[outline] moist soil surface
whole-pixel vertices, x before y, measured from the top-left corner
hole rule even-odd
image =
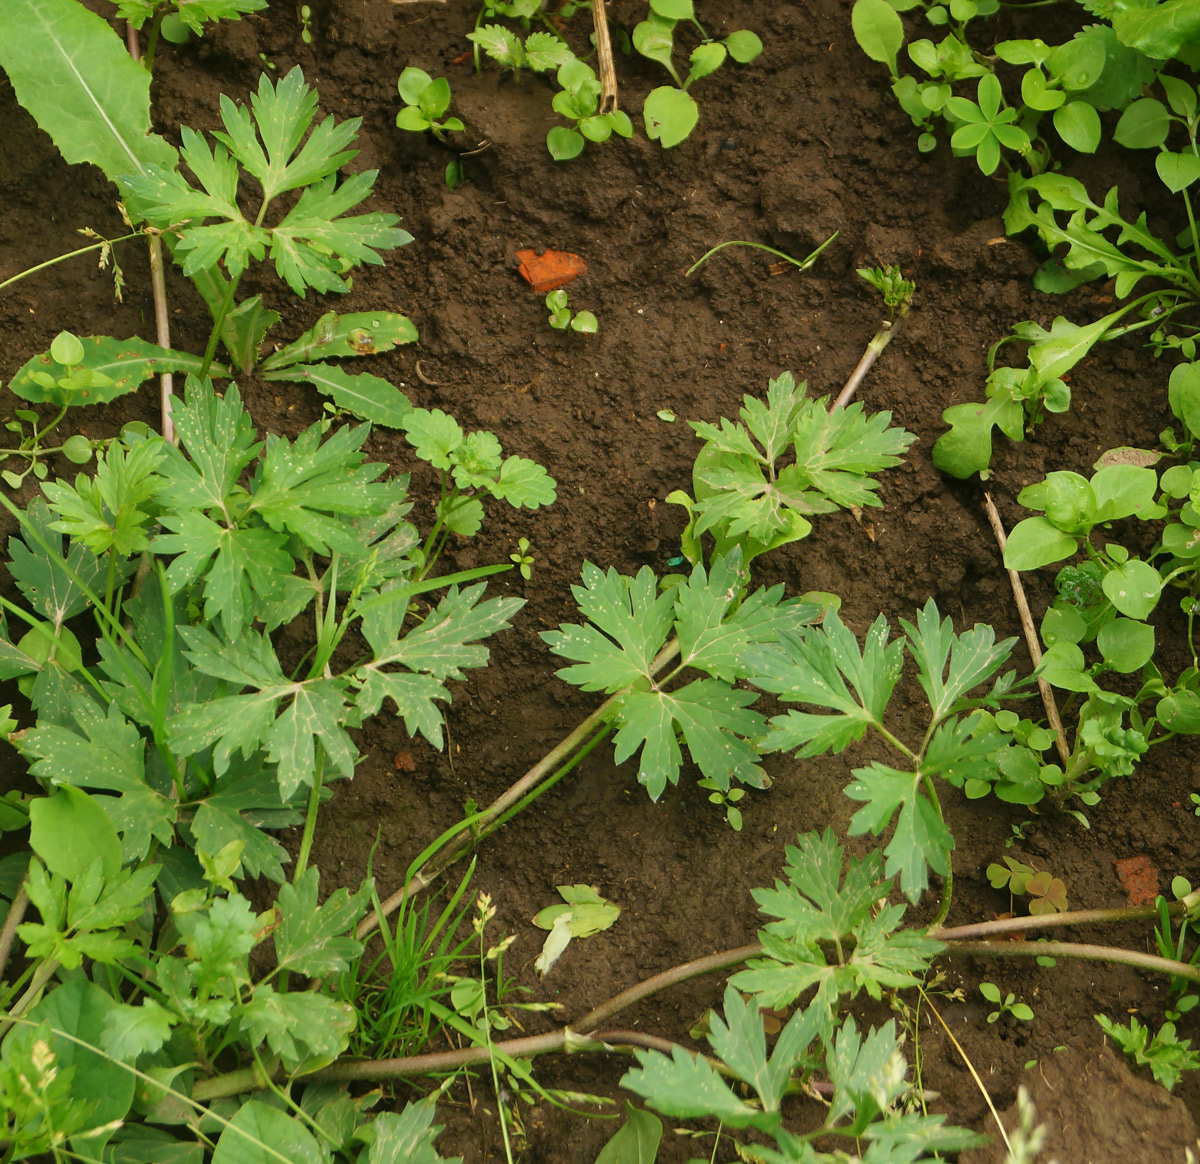
[[[664,498],[689,484],[697,442],[684,420],[717,421],[788,369],[818,397],[837,393],[881,321],[881,305],[855,268],[895,262],[918,284],[913,313],[858,392],[868,411],[885,410],[918,438],[901,467],[882,474],[879,509],[821,516],[811,537],[756,561],[756,582],[840,594],[844,620],[860,634],[881,611],[895,624],[932,598],[960,629],[985,621],[1005,636],[1021,633],[978,483],[948,480],[929,458],[946,406],[982,397],[988,347],[1019,319],[1096,318],[1104,288],[1054,300],[1031,289],[1039,256],[1003,234],[1004,187],[941,148],[925,156],[888,90],[886,71],[863,58],[850,33],[850,0],[741,0],[697,6],[710,35],[752,27],[766,43],[762,57],[698,82],[699,129],[670,152],[639,136],[590,147],[578,161],[556,165],[545,150],[552,91],[543,79],[474,72],[465,37],[477,14],[472,1],[310,0],[312,45],[303,43],[297,4],[276,0],[265,15],[219,26],[199,43],[162,47],[153,88],[156,128],[177,143],[179,127],[216,128],[220,93],[244,101],[266,65],[278,77],[298,62],[334,116],[364,119],[353,168],[380,170],[370,208],[398,212],[415,241],[354,275],[353,292],[337,301],[293,298],[269,273],[243,284],[284,315],[275,336],[295,337],[328,310],[400,310],[416,323],[421,341],[359,365],[398,384],[419,406],[441,408],[547,467],[558,483],[558,503],[534,514],[492,504],[481,535],[451,545],[447,570],[506,560],[522,535],[534,544],[533,578],[503,574],[491,590],[527,600],[512,630],[493,640],[490,666],[453,688],[444,753],[405,735],[402,720],[381,716],[358,734],[362,763],[325,808],[314,853],[325,890],[359,884],[370,862],[384,895],[398,887],[412,858],[473,803],[490,803],[599,703],[561,680],[539,632],[577,618],[570,590],[585,560],[626,573],[677,563],[683,513]],[[844,839],[854,806],[843,793],[851,769],[876,755],[864,746],[832,758],[767,760],[773,786],[745,797],[743,830],[733,832],[688,768],[657,804],[604,747],[481,846],[472,884],[498,907],[494,930],[515,936],[503,966],[529,999],[558,1004],[556,1016],[513,1012],[530,1034],[573,1019],[632,985],[679,964],[754,941],[760,921],[750,890],[773,883],[797,834],[829,826]],[[936,1112],[985,1132],[1024,1080],[1036,1090],[1059,1162],[1184,1161],[1200,1099],[1195,1072],[1169,1097],[1106,1050],[1094,1014],[1161,1024],[1168,983],[1130,968],[1061,960],[1058,964],[946,958],[934,999],[954,1038],[922,1006],[908,1037]],[[1011,904],[985,877],[986,865],[1010,854],[1061,876],[1074,909],[1128,904],[1116,861],[1148,858],[1164,892],[1173,875],[1200,872],[1190,793],[1200,788],[1195,742],[1176,739],[1156,750],[1130,778],[1110,783],[1087,819],[944,794],[955,845],[953,925],[990,919]],[[1110,346],[1075,375],[1073,409],[998,450],[988,486],[1009,529],[1022,515],[1016,493],[1054,468],[1085,471],[1112,445],[1152,446],[1167,422],[1166,365],[1128,341]],[[6,276],[78,246],[80,226],[120,235],[113,190],[97,171],[65,165],[5,87],[0,90],[0,273]],[[153,338],[153,312],[143,248],[124,245],[125,303],[88,258],[56,266],[9,287],[0,303],[5,378],[60,331]],[[408,64],[451,80],[467,183],[451,193],[442,178],[453,151],[395,127],[397,74]],[[544,980],[533,969],[544,935],[530,920],[567,883],[591,883],[623,910],[612,930],[572,945]],[[517,1106],[515,1153],[525,1161],[591,1161],[617,1124],[539,1103]],[[441,1151],[473,1162],[504,1159],[490,1076],[456,1081],[440,1105]],[[579,254],[588,271],[568,288],[572,306],[598,315],[597,336],[552,331],[542,301],[519,276],[515,251],[552,247]],[[620,1015],[620,1026],[680,1041],[722,994],[723,975],[707,975],[654,996]],[[627,1057],[583,1054],[538,1059],[535,1075],[546,1086],[618,1098]],[[243,378],[240,384],[259,429],[292,435],[322,415],[309,391]],[[436,485],[400,435],[380,428],[368,440],[369,455],[413,476],[417,519],[427,524]],[[186,279],[169,271],[173,346],[201,352],[209,316]],[[83,432],[101,437],[131,418],[157,424],[156,394],[150,389],[76,418]],[[804,274],[748,248],[727,248],[688,278],[683,272],[716,242],[744,238],[804,256],[836,230],[840,236]],[[633,113],[663,76],[655,64],[617,53],[622,105]],[[1033,1007],[1034,1022],[988,1021],[978,982],[991,979]],[[1172,674],[1189,662],[1183,623],[1166,612],[1159,633]],[[666,1134],[660,1160],[709,1157],[713,1142]],[[1148,927],[1080,934],[1083,939],[1153,950]],[[1053,593],[1050,570],[1026,579],[1036,618]],[[646,4],[613,0],[613,28],[630,31]],[[898,727],[923,713],[915,684],[897,698]],[[1040,35],[1069,29],[1067,14],[1037,17]],[[800,1129],[818,1113],[799,1101],[788,1117]],[[859,1009],[860,1023],[890,1018],[882,1004]],[[1138,198],[1149,170],[1122,176]],[[583,12],[568,33],[581,42],[591,18]]]

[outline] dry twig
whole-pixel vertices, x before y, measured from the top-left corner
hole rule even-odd
[[[1008,576],[1031,658],[1035,669],[1041,664],[1042,654],[1038,637],[1018,571],[1007,569]],[[1050,684],[1040,677],[1037,681],[1050,726],[1056,734],[1057,749],[1064,768],[1069,764],[1071,752]],[[1006,546],[1006,535],[998,512],[989,494],[985,492],[984,503],[989,521],[1002,556]]]
[[[601,84],[601,99],[599,109],[600,114],[616,111],[618,107],[618,91],[606,9],[605,0],[594,0],[591,6],[594,24],[598,71]]]

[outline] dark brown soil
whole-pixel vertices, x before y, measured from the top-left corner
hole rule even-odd
[[[532,540],[538,564],[530,583],[506,574],[494,589],[527,599],[514,630],[495,641],[491,666],[454,690],[445,754],[405,737],[401,722],[383,717],[363,730],[357,779],[339,787],[319,830],[316,854],[326,888],[359,883],[378,833],[373,872],[389,893],[413,857],[473,801],[489,803],[597,705],[561,680],[538,632],[576,618],[570,590],[584,560],[629,573],[674,557],[682,521],[664,497],[688,485],[696,443],[683,420],[734,416],[743,398],[789,368],[817,395],[836,393],[880,321],[879,300],[854,274],[864,264],[899,263],[919,285],[906,328],[867,379],[860,398],[919,436],[904,466],[883,476],[880,511],[824,516],[811,538],[759,561],[758,581],[840,593],[847,623],[860,632],[882,610],[894,623],[931,597],[962,627],[989,621],[1005,636],[1019,629],[977,484],[946,481],[929,461],[944,407],[981,396],[987,347],[1019,319],[1095,313],[1087,292],[1056,302],[1030,289],[1036,257],[1003,235],[1004,188],[942,150],[919,156],[910,125],[849,33],[850,0],[733,0],[698,5],[711,33],[756,28],[767,45],[762,58],[700,82],[701,127],[669,153],[642,138],[592,147],[574,164],[554,164],[545,150],[550,90],[539,80],[476,76],[466,55],[473,1],[311,0],[314,45],[303,45],[295,4],[276,0],[267,16],[223,26],[201,43],[163,53],[154,88],[158,129],[214,128],[220,92],[244,99],[266,60],[281,73],[299,62],[329,113],[364,118],[356,167],[380,169],[373,208],[398,211],[416,241],[355,275],[353,293],[336,303],[294,299],[269,277],[255,285],[285,317],[276,335],[295,336],[326,310],[399,309],[419,326],[420,344],[376,359],[370,370],[547,466],[558,482],[559,503],[538,514],[493,509],[481,538],[452,547],[456,568],[506,559],[520,535]],[[759,923],[750,888],[772,882],[798,832],[830,825],[844,838],[852,806],[841,790],[863,753],[819,760],[772,760],[773,788],[746,798],[744,831],[733,833],[688,773],[658,804],[601,750],[481,849],[474,886],[493,895],[504,930],[517,936],[505,967],[567,1021],[636,982],[676,964],[753,941]],[[1086,831],[1071,817],[946,798],[956,844],[953,924],[984,920],[1010,904],[983,876],[986,865],[1009,852],[1045,864],[1065,880],[1074,908],[1125,904],[1113,861],[1146,854],[1162,875],[1199,877],[1198,823],[1187,797],[1200,786],[1195,743],[1164,746],[1129,779],[1109,786]],[[942,989],[966,992],[944,1012],[998,1109],[1011,1105],[1020,1082],[1051,1073],[1058,1050],[1092,1063],[1104,1040],[1093,1013],[1161,1023],[1167,983],[1125,968],[1060,961],[1056,968],[962,960],[945,963]],[[1152,444],[1167,421],[1166,367],[1130,343],[1105,352],[1075,377],[1075,407],[997,455],[991,491],[1011,527],[1019,489],[1052,468],[1086,469],[1108,446]],[[111,188],[98,173],[64,165],[5,87],[0,92],[0,271],[6,276],[78,245],[77,227],[120,234]],[[66,327],[80,334],[154,335],[143,252],[126,246],[127,300],[114,306],[109,281],[86,260],[58,266],[11,287],[0,302],[5,377]],[[1093,1090],[1087,1068],[1062,1076],[1045,1116],[1067,1128],[1078,1105],[1132,1106],[1122,1122],[1144,1138],[1093,1147],[1054,1141],[1060,1164],[1183,1160],[1195,1127],[1158,1118],[1161,1089],[1134,1089],[1115,1060],[1120,1085]],[[467,139],[491,144],[465,161],[469,183],[451,194],[441,181],[448,154],[423,136],[396,131],[396,75],[409,63],[450,78]],[[624,910],[613,930],[571,947],[543,982],[532,969],[543,936],[529,920],[569,882],[591,882]],[[517,276],[515,250],[553,246],[582,255],[589,273],[569,288],[572,305],[598,314],[597,337],[552,332],[542,303]],[[941,1028],[924,1011],[910,1043],[951,1121],[989,1130],[987,1102]],[[590,1162],[616,1125],[540,1105],[523,1109],[522,1160]],[[503,1159],[489,1078],[450,1091],[442,1150],[473,1162]],[[662,994],[622,1016],[622,1025],[680,1040],[723,988],[713,975]],[[538,1061],[537,1077],[548,1086],[616,1096],[627,1060],[584,1055]],[[248,380],[241,385],[260,429],[292,433],[321,414],[311,394]],[[682,272],[712,245],[731,238],[761,241],[802,256],[837,229],[842,234],[811,272],[773,274],[761,253],[729,248],[689,279]],[[189,284],[171,273],[174,346],[202,350],[208,316]],[[1034,1007],[1035,1022],[986,1024],[977,985],[993,979]],[[380,430],[369,439],[371,456],[412,471],[427,515],[429,488],[399,435]],[[149,391],[78,422],[97,435],[132,417],[157,422]],[[618,58],[624,103],[633,112],[660,77],[650,62]],[[709,1155],[711,1143],[666,1135],[662,1161]],[[614,0],[613,23],[629,29],[646,6]],[[1150,950],[1148,930],[1088,936]],[[1176,1089],[1194,1116],[1200,1109],[1200,1084],[1193,1076]],[[1049,596],[1049,571],[1030,593],[1036,612]],[[1011,826],[1025,823],[1025,838],[1006,850]],[[397,771],[400,752],[412,753],[415,771]]]

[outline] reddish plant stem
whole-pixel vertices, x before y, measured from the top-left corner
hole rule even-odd
[[[0,978],[2,978],[15,937],[16,930],[23,919],[30,901],[23,881],[11,903],[0,931]]]
[[[1008,956],[1029,957],[1075,958],[1085,960],[1121,964],[1200,983],[1200,966],[1192,966],[1179,961],[1119,948],[1080,943],[1053,941],[955,941],[947,944],[945,953],[953,955],[1004,957]]]

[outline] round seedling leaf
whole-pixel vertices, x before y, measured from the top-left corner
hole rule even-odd
[[[44,664],[52,658],[63,669],[70,672],[80,670],[82,666],[82,647],[75,635],[68,627],[60,626],[56,635],[50,623],[39,623],[24,634],[17,644],[17,649],[39,664]]]
[[[438,78],[430,83],[421,93],[419,104],[422,111],[432,120],[439,118],[446,112],[451,100],[451,88],[448,80],[444,78]]]
[[[1106,574],[1102,583],[1103,591],[1119,612],[1133,619],[1145,619],[1157,605],[1162,589],[1162,579],[1157,570],[1145,562],[1133,559]]]
[[[724,41],[725,46],[731,58],[738,63],[749,63],[763,52],[763,44],[761,40],[754,32],[747,30],[738,30],[726,37]]]
[[[1059,135],[1068,146],[1082,153],[1094,153],[1101,140],[1101,125],[1099,115],[1094,107],[1086,101],[1076,100],[1055,109],[1053,116],[1053,124]]]
[[[1060,530],[1044,517],[1039,516],[1022,520],[1012,531],[1008,538],[1004,556],[1005,568],[1021,571],[1030,571],[1065,559],[1073,555],[1077,549],[1076,539]]]
[[[1129,674],[1139,671],[1154,655],[1154,628],[1144,623],[1118,617],[1101,628],[1097,636],[1097,645],[1106,664],[1119,673]]]
[[[632,39],[633,45],[639,54],[662,65],[673,73],[672,57],[673,47],[673,22],[659,17],[652,13],[647,20],[642,21],[635,27]]]
[[[59,333],[51,343],[50,352],[51,358],[58,363],[68,367],[81,364],[84,359],[84,347],[80,340],[72,333],[64,331]]]
[[[708,42],[700,44],[693,50],[690,56],[690,62],[691,66],[688,77],[689,84],[716,71],[724,63],[727,53],[725,45],[719,42]]]
[[[1179,500],[1188,496],[1191,491],[1193,479],[1193,470],[1187,465],[1177,465],[1169,468],[1162,473],[1160,480],[1160,488],[1172,499]]]
[[[579,123],[579,131],[586,139],[596,143],[601,143],[607,140],[612,134],[612,126],[608,119],[607,114],[583,118]]]
[[[555,161],[564,161],[573,159],[581,154],[585,146],[585,140],[582,134],[571,128],[561,126],[557,126],[548,131],[547,138],[547,149]]]
[[[1179,193],[1194,183],[1200,176],[1200,159],[1193,154],[1168,152],[1164,151],[1157,155],[1155,161],[1156,170],[1163,183],[1174,193]]]
[[[1104,44],[1096,38],[1080,36],[1055,47],[1048,57],[1046,63],[1051,74],[1059,80],[1065,89],[1076,91],[1086,90],[1098,80],[1105,67],[1107,53]]]
[[[584,310],[577,313],[571,321],[572,330],[584,334],[595,334],[598,330],[598,322],[596,317],[592,312]]]
[[[1077,644],[1065,641],[1056,641],[1044,653],[1037,674],[1053,686],[1062,690],[1081,692],[1090,692],[1096,690],[1096,683],[1087,673],[1083,652]]]
[[[414,132],[422,132],[429,129],[432,124],[419,107],[411,104],[401,109],[396,118],[396,124],[399,129]]]
[[[191,34],[189,28],[177,12],[172,12],[163,17],[160,28],[160,33],[163,39],[174,44],[187,44]]]
[[[1044,644],[1050,646],[1057,642],[1078,643],[1082,641],[1087,633],[1087,622],[1074,608],[1067,606],[1052,606],[1046,610],[1040,629],[1041,636]]]
[[[669,86],[664,86],[652,90],[645,100],[643,112],[647,136],[653,140],[658,140],[664,149],[671,148],[686,139],[698,122],[699,107],[689,94],[680,89]]]
[[[74,464],[87,464],[92,458],[92,442],[80,434],[75,434],[67,439],[62,446],[63,455]]]
[[[1165,142],[1170,128],[1170,116],[1165,106],[1155,98],[1143,98],[1132,103],[1126,108],[1113,132],[1114,141],[1128,148],[1157,148]]]
[[[684,20],[691,20],[695,18],[693,0],[651,0],[650,7],[654,13],[666,19],[675,21]]]
[[[401,97],[407,105],[418,105],[423,92],[432,82],[431,76],[423,70],[412,65],[402,70],[398,80],[398,90]]]
[[[1060,89],[1048,88],[1045,77],[1040,68],[1026,70],[1022,77],[1021,90],[1023,103],[1030,108],[1040,111],[1049,111],[1061,107],[1065,101],[1065,95]]]

